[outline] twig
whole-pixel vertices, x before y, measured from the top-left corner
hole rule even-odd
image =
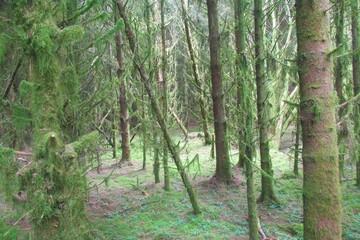
[[[28,156],[32,156],[32,153],[17,151],[15,151],[15,154],[20,155]]]
[[[32,164],[31,160],[30,162],[29,162],[20,169],[17,171],[16,175],[21,175],[24,170]]]
[[[7,236],[9,234],[13,227],[17,225],[24,217],[30,213],[30,211],[26,213],[15,222],[12,226],[4,235],[5,236]]]
[[[262,229],[260,221],[260,218],[258,218],[258,231],[261,236],[261,239],[264,240],[278,240],[277,238],[269,237],[268,238]]]

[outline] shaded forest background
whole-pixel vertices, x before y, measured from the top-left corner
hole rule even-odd
[[[25,0],[9,1],[0,1],[0,95],[0,200],[1,212],[0,232],[4,239],[173,239],[272,239],[348,239],[358,239],[360,219],[360,105],[359,0],[315,1],[274,0],[234,1],[147,0],[141,1],[64,0],[56,1]]]

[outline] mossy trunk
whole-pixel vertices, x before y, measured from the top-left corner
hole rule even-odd
[[[181,178],[186,189],[195,214],[201,213],[200,205],[199,205],[195,191],[185,171],[185,169],[181,161],[180,156],[178,150],[171,137],[166,123],[159,104],[155,96],[151,87],[150,80],[148,76],[146,75],[144,67],[139,63],[141,62],[137,51],[135,41],[135,37],[130,25],[129,21],[125,13],[124,5],[123,0],[120,0],[117,5],[121,16],[124,20],[125,28],[126,35],[129,42],[130,48],[134,56],[134,63],[136,67],[139,72],[141,80],[144,85],[145,89],[150,101],[152,109],[163,134],[165,140],[169,151],[174,161]]]
[[[354,96],[360,95],[360,50],[359,52],[360,44],[360,17],[359,11],[360,5],[359,0],[353,0],[351,5],[352,11],[352,15],[351,19],[352,25],[352,48],[354,52],[352,58],[353,72],[353,76]],[[355,156],[355,161],[357,162],[356,166],[356,174],[357,178],[356,183],[359,188],[360,186],[360,105],[359,101],[354,104],[354,131],[356,135],[357,145],[357,153],[353,155]]]
[[[235,0],[235,18],[236,24],[235,31],[236,55],[237,85],[237,109],[239,110],[238,123],[239,134],[238,139],[239,156],[238,167],[244,167],[246,159],[245,152],[245,143],[244,134],[245,122],[244,120],[249,113],[246,108],[244,104],[245,103],[244,99],[247,95],[251,95],[251,93],[245,91],[245,83],[246,85],[249,78],[249,74],[247,66],[246,51],[246,38],[245,15],[245,11],[246,5],[244,1],[240,0]]]
[[[153,136],[154,140],[153,149],[154,154],[154,158],[153,171],[155,179],[155,183],[160,183],[160,164],[159,147],[159,139],[157,131],[155,128]]]
[[[160,3],[161,26],[161,51],[162,65],[161,69],[162,73],[162,80],[160,88],[162,97],[161,102],[162,100],[162,108],[164,119],[167,123],[168,117],[168,95],[167,90],[168,92],[167,85],[167,65],[166,42],[166,36],[165,15],[165,11],[164,9],[165,5],[165,1],[161,0]],[[168,162],[168,151],[165,140],[163,140],[162,143],[163,156],[164,178],[164,190],[166,191],[170,191],[170,176]]]
[[[33,25],[28,26],[27,32],[31,33],[31,43],[28,47],[29,61],[29,78],[34,86],[31,96],[30,108],[33,118],[33,141],[32,145],[33,155],[33,165],[25,170],[21,179],[23,186],[27,193],[27,204],[30,211],[30,216],[34,239],[85,239],[89,237],[88,225],[85,213],[86,179],[79,171],[75,151],[70,154],[63,154],[64,146],[63,139],[67,139],[62,130],[64,115],[63,109],[69,99],[64,81],[60,78],[67,67],[61,65],[59,53],[64,54],[65,51],[58,50],[62,47],[56,34],[61,34],[61,29],[57,28],[52,1],[32,1],[31,14],[38,16]],[[48,14],[40,14],[44,12]]]
[[[272,175],[273,177],[272,163],[270,155],[270,140],[269,135],[270,113],[270,107],[268,101],[269,90],[268,87],[269,83],[265,79],[265,58],[264,37],[263,20],[264,16],[263,5],[263,0],[254,0],[254,9],[255,31],[255,69],[257,93],[258,129],[259,127],[260,154],[261,164],[261,168],[266,174],[261,174],[261,194],[258,201],[262,202],[271,201],[277,201],[274,192]]]
[[[337,0],[335,7],[335,14],[336,34],[335,39],[336,37],[336,43],[337,51],[338,55],[343,55],[345,47],[344,30],[345,24],[344,26],[345,17],[344,19],[345,8],[345,4],[344,0]],[[344,139],[346,136],[346,127],[347,127],[343,118],[346,113],[346,107],[341,107],[338,112],[338,118],[337,122],[341,122],[340,126],[338,129],[338,137],[339,155],[339,159],[340,179],[344,170],[345,150],[346,152]],[[343,83],[346,71],[344,57],[336,58],[334,71],[335,75],[335,87],[339,103],[340,104],[345,102],[343,91]]]
[[[182,16],[184,24],[186,41],[187,44],[190,57],[195,88],[196,88],[197,96],[196,94],[197,98],[199,104],[201,117],[201,126],[204,133],[205,145],[209,145],[212,143],[211,138],[211,136],[208,129],[208,115],[206,105],[206,93],[204,89],[204,85],[200,79],[199,76],[197,66],[195,53],[193,47],[190,29],[188,21],[187,6],[185,2],[185,0],[181,0],[182,8]]]
[[[297,109],[296,127],[295,139],[294,154],[294,166],[293,171],[296,176],[299,175],[299,164],[300,146],[300,141],[301,125],[299,109]]]
[[[119,99],[118,99],[120,111],[120,124],[121,146],[122,152],[121,157],[121,161],[130,161],[131,159],[130,137],[129,124],[129,119],[127,90],[126,79],[123,75],[125,68],[123,61],[123,57],[122,46],[123,43],[121,34],[119,31],[115,33],[116,57],[118,63],[117,76],[119,83]],[[117,16],[118,14],[115,10],[115,23],[119,22]]]
[[[326,0],[315,1],[309,0],[296,0],[297,13],[296,19],[298,46],[298,64],[300,83],[300,115],[302,130],[303,149],[302,154],[304,170],[303,195],[304,211],[304,239],[341,239],[342,232],[341,227],[341,198],[339,176],[338,153],[335,113],[335,102],[332,66],[332,59],[328,54],[331,49],[329,18],[330,1]]]
[[[219,59],[219,42],[218,19],[218,0],[207,0],[209,30],[210,52],[210,65],[212,89],[213,111],[215,134],[216,167],[216,171],[214,177],[219,181],[230,183],[232,179],[231,165],[229,156],[225,114],[224,109],[224,100],[222,86],[221,65]]]
[[[246,37],[245,22],[246,6],[244,1],[240,0],[235,0],[235,10],[236,26],[235,31],[236,45],[237,59],[236,57],[237,79],[237,107],[240,113],[238,120],[239,122],[238,129],[239,127],[239,166],[246,169],[247,198],[249,230],[249,239],[255,240],[259,239],[258,230],[258,219],[253,172],[253,155],[254,151],[253,136],[253,108],[251,102],[252,85],[247,66],[246,51]]]

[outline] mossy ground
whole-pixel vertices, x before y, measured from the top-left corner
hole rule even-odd
[[[171,183],[172,191],[167,193],[162,190],[163,184],[154,184],[154,178],[152,172],[152,156],[148,156],[147,170],[142,170],[142,151],[140,138],[135,138],[132,144],[132,166],[123,165],[121,169],[117,167],[113,170],[116,162],[111,158],[111,152],[103,156],[101,174],[96,173],[96,169],[89,172],[89,185],[93,186],[102,182],[112,172],[107,182],[91,189],[87,205],[87,209],[92,228],[92,232],[96,239],[247,239],[247,220],[246,189],[244,175],[241,170],[234,168],[236,180],[231,186],[218,185],[210,180],[213,175],[215,167],[215,160],[211,159],[210,154],[211,146],[203,146],[203,139],[197,137],[197,133],[191,133],[192,137],[182,151],[181,157],[184,164],[189,163],[189,173],[196,189],[204,213],[197,216],[193,216],[191,205],[174,164],[171,164]],[[274,187],[281,204],[258,204],[262,228],[267,235],[283,239],[302,239],[302,176],[296,177],[292,174],[292,162],[288,156],[290,152],[271,151],[276,182]],[[342,182],[343,202],[343,239],[360,239],[360,190],[354,186],[355,181],[350,180]],[[0,221],[0,236],[9,231],[7,238],[0,239],[21,239],[25,232],[20,227],[10,227],[20,217],[1,202],[0,214],[3,220]],[[354,167],[348,165],[346,169],[346,178],[353,179]],[[256,171],[256,195],[260,195],[260,173]],[[232,150],[232,161],[235,166],[237,159],[236,150]],[[174,132],[173,137],[181,141],[182,137],[180,132]],[[197,153],[199,157],[197,161],[192,161]],[[181,142],[180,147],[185,143]]]

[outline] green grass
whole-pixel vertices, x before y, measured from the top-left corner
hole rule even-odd
[[[147,164],[147,170],[141,170],[142,164],[142,143],[137,136],[132,143],[132,161],[134,165],[115,169],[106,185],[102,184],[98,188],[94,188],[90,194],[88,205],[89,218],[91,222],[91,230],[95,239],[221,239],[248,239],[247,232],[248,227],[245,178],[238,168],[234,172],[239,184],[228,186],[212,184],[208,181],[213,175],[215,167],[215,160],[210,157],[211,146],[204,146],[201,138],[193,138],[186,144],[182,141],[183,137],[179,131],[174,131],[172,135],[176,141],[180,141],[179,148],[182,149],[181,158],[198,194],[199,201],[203,211],[200,215],[194,217],[188,197],[174,164],[170,160],[171,192],[162,191],[162,183],[154,184],[151,149],[148,149]],[[287,155],[282,152],[271,150],[274,172],[274,187],[281,204],[258,204],[262,228],[267,235],[281,239],[302,239],[302,170],[299,176],[295,176],[292,172],[292,163]],[[360,239],[360,190],[354,186],[354,181],[342,182],[343,202],[343,239]],[[112,166],[116,161],[111,159],[112,153],[108,152],[102,156],[103,169],[100,175],[92,170],[89,176],[89,181],[92,185],[100,183],[112,170]],[[16,228],[12,228],[10,219],[17,219],[14,213],[9,212],[5,213],[0,211],[4,220],[0,220],[0,240],[3,233],[10,230],[8,239],[16,239],[22,233]],[[260,195],[260,171],[255,171],[255,178],[256,196]],[[237,161],[236,150],[232,150],[232,162],[234,166]],[[161,168],[161,180],[164,172]],[[259,158],[255,163],[259,166]],[[346,169],[350,173],[354,170]],[[119,157],[121,153],[119,148]]]

